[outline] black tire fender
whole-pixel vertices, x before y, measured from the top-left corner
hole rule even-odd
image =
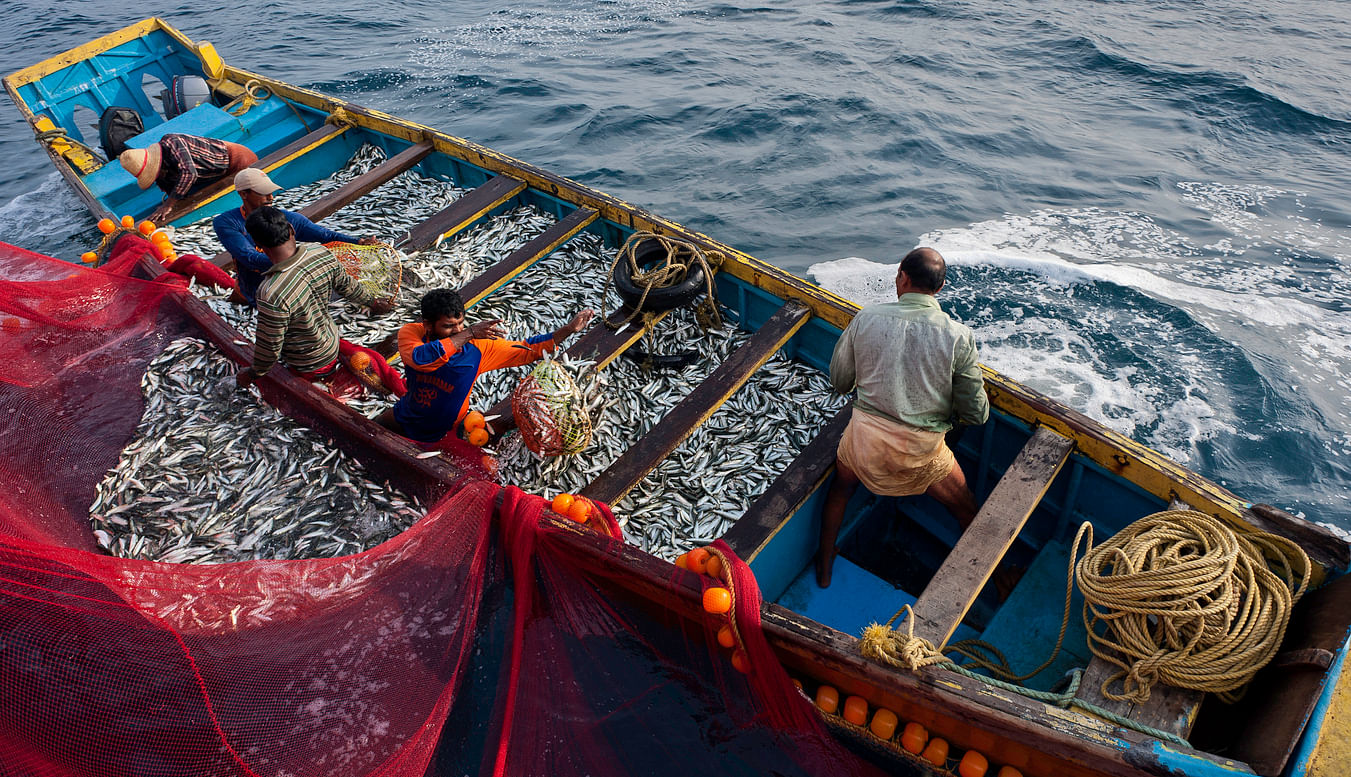
[[[682,282],[673,286],[654,288],[643,299],[644,288],[633,281],[633,269],[628,261],[619,261],[615,268],[613,280],[615,289],[629,310],[637,308],[641,299],[643,311],[658,312],[670,310],[692,302],[706,286],[703,268],[697,265],[691,268]],[[634,259],[640,270],[665,260],[667,252],[661,242],[649,239],[634,248]]]

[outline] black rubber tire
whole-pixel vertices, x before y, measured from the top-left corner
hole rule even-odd
[[[652,289],[644,300],[642,287],[634,283],[632,271],[628,261],[620,261],[615,269],[613,281],[617,292],[627,308],[633,310],[642,299],[642,309],[647,312],[660,312],[670,310],[691,303],[706,286],[703,269],[695,265],[689,272],[683,282],[674,286]],[[634,252],[635,261],[641,269],[665,260],[666,250],[660,241],[650,240],[638,245]]]

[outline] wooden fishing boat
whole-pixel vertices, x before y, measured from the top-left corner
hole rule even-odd
[[[959,537],[940,507],[925,498],[855,500],[841,536],[842,556],[833,587],[818,591],[811,580],[820,510],[847,410],[826,425],[723,538],[753,569],[765,600],[763,626],[782,663],[810,688],[826,684],[916,722],[960,750],[975,749],[1028,775],[1124,775],[1333,774],[1350,761],[1345,749],[1351,691],[1342,671],[1351,616],[1347,545],[1322,528],[1266,505],[1252,504],[1183,466],[996,372],[985,370],[992,419],[966,433],[955,450],[983,507],[972,530]],[[388,160],[301,211],[317,221],[411,168],[472,190],[429,220],[410,226],[399,247],[419,251],[509,206],[529,204],[557,218],[557,224],[466,285],[462,296],[477,303],[585,229],[617,247],[638,230],[679,238],[726,257],[715,276],[719,299],[750,339],[581,493],[611,503],[633,487],[778,351],[825,372],[836,340],[858,306],[742,252],[603,193],[450,134],[226,65],[210,44],[193,42],[162,20],[152,17],[4,78],[5,87],[56,166],[96,219],[123,214],[145,216],[158,204],[158,194],[141,190],[119,165],[98,160],[88,121],[113,105],[135,108],[147,127],[131,144],[143,146],[172,131],[244,142],[260,156],[259,166],[286,188],[312,182],[341,167],[363,143],[383,148]],[[1226,708],[1196,692],[1158,687],[1148,704],[1113,703],[1094,694],[1109,665],[1089,654],[1084,626],[1072,617],[1063,655],[1033,698],[940,665],[912,673],[864,658],[856,635],[869,621],[885,621],[903,604],[913,604],[917,632],[938,644],[957,636],[981,636],[1021,667],[1038,663],[1060,627],[1066,565],[1076,527],[1087,521],[1102,538],[1174,503],[1210,516],[1241,532],[1268,532],[1296,542],[1311,558],[1314,592],[1300,601],[1278,658],[1259,673],[1244,704]],[[440,458],[418,458],[419,449],[342,407],[304,381],[278,370],[272,399],[410,491],[431,496],[456,489],[467,477]],[[611,551],[585,532],[576,532],[576,551],[623,567],[634,593],[699,618],[698,586],[674,577],[669,563],[632,548]],[[645,330],[596,328],[568,350],[603,367],[640,340]],[[214,98],[167,119],[149,96],[181,75],[203,78]],[[207,308],[189,298],[183,304],[221,350],[243,364],[250,357],[238,334]],[[169,220],[185,224],[236,205],[228,183],[220,183],[181,203]],[[1087,668],[1077,699],[1116,714],[1110,721],[1050,692],[1061,673],[1076,664]],[[987,584],[1000,562],[1026,570],[1002,601]],[[840,736],[867,740],[866,730],[838,723]],[[890,742],[900,760],[921,763]]]

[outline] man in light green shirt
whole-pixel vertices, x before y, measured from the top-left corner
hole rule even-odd
[[[878,495],[899,496],[926,493],[944,505],[965,529],[974,518],[978,508],[961,469],[943,439],[953,420],[966,425],[984,424],[990,413],[972,331],[943,312],[934,298],[945,282],[946,266],[940,254],[932,248],[916,248],[902,260],[896,279],[898,302],[865,306],[842,333],[833,353],[830,375],[834,388],[842,394],[857,390],[851,419],[837,450],[836,472],[823,509],[817,575],[819,587],[829,587],[836,550],[835,543],[847,503],[860,482]]]

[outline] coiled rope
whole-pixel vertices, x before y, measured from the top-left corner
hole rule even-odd
[[[622,246],[611,266],[601,301],[607,299],[616,269],[623,260],[628,262],[634,284],[644,289],[639,301],[625,320],[617,324],[607,321],[607,325],[615,329],[622,328],[640,315],[645,301],[652,290],[681,284],[696,266],[703,270],[706,287],[706,297],[696,310],[696,316],[704,329],[720,326],[722,322],[713,285],[713,269],[722,263],[724,256],[716,251],[706,252],[693,243],[641,230],[631,235]],[[636,246],[648,240],[657,241],[666,251],[665,259],[650,269],[644,270],[636,261]]]
[[[1264,533],[1238,534],[1211,516],[1186,509],[1155,514],[1135,522],[1093,549],[1091,526],[1085,524],[1089,549],[1076,567],[1076,580],[1085,597],[1084,618],[1093,654],[1121,668],[1102,687],[1105,698],[1145,702],[1155,682],[1216,694],[1228,704],[1240,698],[1247,683],[1278,652],[1293,606],[1307,589],[1312,566],[1303,550],[1286,538]],[[1123,690],[1116,694],[1108,687],[1120,679]],[[1102,636],[1094,628],[1101,622],[1106,627]]]
[[[1092,653],[1122,669],[1102,684],[1104,698],[1145,702],[1155,682],[1217,694],[1225,702],[1237,701],[1251,677],[1277,654],[1294,604],[1306,591],[1312,566],[1303,550],[1285,538],[1258,532],[1238,534],[1213,517],[1189,509],[1159,512],[1136,521],[1096,548],[1092,548],[1092,525],[1084,522],[1076,535],[1068,567],[1065,607],[1059,638],[1049,658],[1037,669],[1016,677],[997,649],[979,640],[967,640],[941,649],[914,634],[913,610],[906,604],[884,625],[873,623],[865,629],[858,647],[865,656],[914,671],[927,666],[938,666],[1026,696],[1064,707],[1078,707],[1120,725],[1160,738],[1185,744],[1184,740],[1076,698],[1073,693],[1044,693],[982,675],[956,664],[944,651],[967,656],[970,664],[1011,680],[1026,680],[1050,665],[1062,645],[1067,625],[1072,576],[1085,596],[1083,615]],[[1086,541],[1088,549],[1076,565],[1080,541]],[[904,614],[905,634],[891,625]],[[1122,680],[1123,692],[1113,693],[1109,686]],[[1077,687],[1081,673],[1076,670],[1072,686]],[[1102,636],[1094,627],[1104,623]]]

